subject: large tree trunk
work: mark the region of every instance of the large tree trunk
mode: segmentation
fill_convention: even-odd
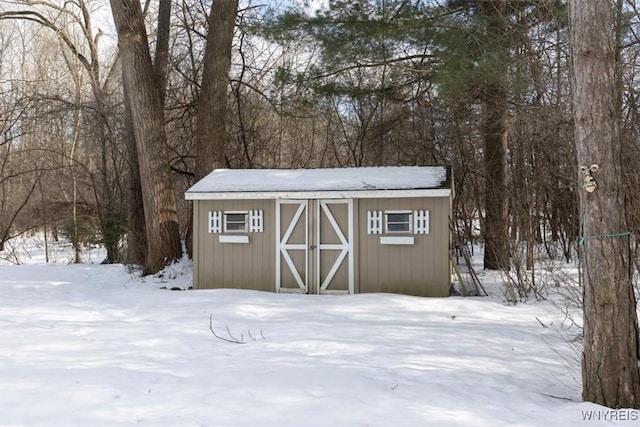
[[[484,113],[483,133],[484,141],[485,187],[485,215],[483,231],[483,235],[485,242],[484,265],[485,269],[498,269],[505,270],[509,268],[508,215],[507,180],[507,129],[506,125],[507,109],[507,95],[505,89],[497,85],[492,85],[484,88],[483,101]]]
[[[158,271],[169,262],[181,257],[181,249],[176,204],[170,176],[162,106],[159,92],[155,80],[155,73],[151,59],[145,27],[140,3],[135,0],[111,0],[111,6],[118,35],[119,47],[122,59],[123,76],[127,89],[128,99],[134,131],[138,156],[144,206],[147,241],[146,273],[153,273]]]
[[[226,128],[227,112],[227,96],[231,63],[231,55],[234,29],[238,6],[238,0],[213,0],[208,21],[208,31],[204,59],[202,83],[198,106],[198,123],[196,139],[196,146],[195,179],[199,180],[215,169],[225,167]],[[188,225],[186,236],[186,245],[189,255],[193,255],[193,224],[192,219]]]
[[[227,95],[229,84],[229,76],[231,64],[231,51],[238,5],[238,0],[213,0],[208,22],[207,42],[204,57],[202,84],[198,106],[198,127],[196,139],[196,152],[195,179],[201,179],[214,169],[224,167],[225,163],[224,153],[226,144]]]
[[[146,255],[147,247],[144,203],[142,195],[142,187],[140,177],[139,163],[134,132],[129,103],[125,102],[124,109],[124,136],[128,153],[128,183],[129,183],[127,195],[128,210],[127,225],[128,230],[127,237],[127,263],[134,265],[144,266],[146,262]],[[129,97],[126,82],[123,82],[123,93],[125,101]]]
[[[621,142],[619,110],[617,106],[616,61],[611,28],[611,0],[570,0],[569,5],[570,27],[570,40],[572,51],[572,76],[574,131],[579,166],[599,165],[593,172],[581,172],[580,182],[591,174],[598,185],[592,193],[580,188],[580,207],[582,224],[584,303],[584,347],[582,368],[583,399],[613,408],[640,408],[640,385],[638,321],[630,267],[630,244],[626,219],[624,185],[621,173]]]
[[[485,82],[482,88],[483,124],[485,179],[485,197],[484,201],[485,215],[483,227],[483,235],[485,242],[484,267],[488,269],[498,269],[505,270],[509,268],[508,213],[507,182],[507,134],[508,92],[506,86],[506,67],[499,66],[485,77]],[[506,4],[504,0],[489,0],[478,4],[480,13],[486,21],[486,36],[490,43],[485,54],[488,59],[508,54],[508,49],[504,46],[506,34]]]
[[[144,211],[144,207],[140,177],[139,164],[134,132],[129,103],[125,102],[125,118],[124,135],[129,156],[129,169],[128,208],[129,206],[127,244],[128,249],[127,258],[127,263],[145,266],[147,244]],[[162,106],[164,110],[164,101],[166,89],[167,70],[169,55],[171,0],[159,0],[157,36],[154,65],[156,76],[156,83],[160,96]],[[128,94],[125,81],[124,88],[124,98],[128,100]]]

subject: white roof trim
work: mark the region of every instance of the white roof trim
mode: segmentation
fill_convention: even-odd
[[[376,198],[399,198],[422,197],[451,197],[451,189],[409,189],[407,190],[367,190],[345,191],[306,191],[284,192],[189,192],[185,193],[186,200],[236,200],[241,199],[245,200],[250,199],[258,200],[271,199],[353,199]]]

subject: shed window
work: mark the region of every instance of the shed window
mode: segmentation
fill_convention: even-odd
[[[386,211],[385,213],[386,233],[411,233],[411,211]]]
[[[224,232],[247,232],[247,220],[248,212],[245,211],[241,212],[228,212],[224,212]]]

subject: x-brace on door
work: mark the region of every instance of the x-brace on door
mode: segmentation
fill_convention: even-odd
[[[296,292],[307,293],[309,289],[308,273],[309,269],[309,215],[308,202],[304,200],[284,200],[276,199],[276,292]]]
[[[317,201],[315,220],[316,228],[315,236],[316,246],[315,262],[316,282],[317,293],[354,293],[354,250],[353,201],[349,199],[326,199]]]

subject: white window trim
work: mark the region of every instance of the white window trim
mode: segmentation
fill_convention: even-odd
[[[380,244],[385,245],[414,245],[414,236],[380,236]]]
[[[413,211],[409,210],[384,210],[384,226],[385,234],[391,234],[395,235],[400,234],[413,234]],[[409,216],[408,223],[409,229],[405,231],[393,231],[389,230],[388,223],[388,214],[408,214]]]
[[[249,242],[249,237],[246,235],[219,235],[218,237],[219,243],[223,243],[244,244],[248,244]]]
[[[223,229],[225,233],[248,233],[248,226],[249,218],[248,211],[223,211]],[[240,214],[244,215],[244,228],[241,230],[228,230],[227,215],[233,215],[235,214]]]

